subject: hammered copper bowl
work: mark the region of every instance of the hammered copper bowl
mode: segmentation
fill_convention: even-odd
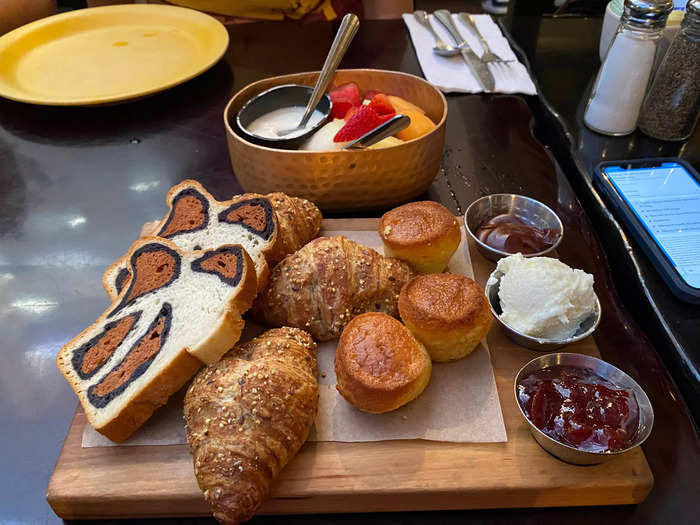
[[[359,85],[361,92],[372,89],[401,97],[422,108],[436,124],[436,128],[420,137],[392,147],[373,150],[317,152],[273,149],[251,143],[235,132],[235,118],[237,113],[249,99],[261,92],[277,85],[289,84],[314,85],[319,72],[309,72],[268,78],[249,85],[237,93],[228,103],[223,115],[232,167],[239,182],[246,192],[268,193],[278,191],[308,199],[325,211],[346,211],[387,207],[415,198],[426,191],[436,176],[440,167],[444,142],[447,103],[442,93],[423,79],[406,73],[380,70],[359,69],[355,70],[337,70],[331,86],[353,81]]]

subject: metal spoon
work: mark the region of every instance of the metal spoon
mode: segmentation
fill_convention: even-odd
[[[454,56],[460,53],[459,48],[450,45],[441,40],[441,39],[434,30],[429,20],[428,14],[422,10],[418,10],[413,13],[414,18],[423,26],[430,31],[435,40],[436,44],[433,48],[433,51],[437,54],[443,56]]]
[[[363,149],[375,144],[383,139],[393,135],[409,126],[411,121],[408,115],[398,114],[367,133],[344,146],[343,149]]]
[[[307,104],[305,112],[298,126],[292,129],[284,130],[276,132],[278,136],[284,136],[304,128],[319,101],[325,92],[339,64],[347,50],[359,27],[359,20],[355,14],[347,14],[344,17],[333,42],[311,96]]]

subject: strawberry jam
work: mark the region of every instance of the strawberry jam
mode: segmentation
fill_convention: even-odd
[[[518,383],[517,387],[519,403],[529,420],[544,433],[561,443],[589,452],[613,452],[625,449],[632,444],[639,425],[639,407],[633,391],[620,388],[594,373],[591,369],[557,365],[533,372]]]

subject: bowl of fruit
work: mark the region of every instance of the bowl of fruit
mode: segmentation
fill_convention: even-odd
[[[292,149],[279,149],[250,141],[250,134],[241,130],[239,114],[246,104],[262,93],[273,88],[290,84],[314,86],[319,72],[300,73],[265,79],[249,85],[234,95],[224,110],[224,119],[231,162],[235,175],[245,191],[260,193],[279,191],[311,200],[325,211],[343,211],[388,207],[416,197],[426,191],[439,171],[444,143],[447,103],[442,93],[423,79],[406,73],[381,70],[356,69],[337,71],[327,93],[332,103],[330,115],[321,126]],[[398,114],[406,115],[412,120],[408,127],[366,149],[342,149],[348,144]],[[261,129],[265,122],[251,122],[244,125]]]

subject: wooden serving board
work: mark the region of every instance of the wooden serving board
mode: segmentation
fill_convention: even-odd
[[[283,514],[498,508],[631,504],[644,500],[653,485],[653,477],[640,447],[598,466],[573,466],[560,461],[541,449],[532,437],[517,407],[513,389],[514,376],[525,363],[540,354],[517,346],[508,339],[498,324],[494,323],[487,337],[508,438],[506,443],[461,444],[415,440],[353,443],[325,442],[306,443],[294,460],[287,466],[260,512],[267,514]],[[209,511],[194,477],[191,458],[186,445],[81,448],[83,430],[87,422],[82,410],[78,407],[48,486],[47,500],[60,517],[68,519],[197,516],[208,515]],[[326,230],[374,230],[378,219],[332,219],[323,221]],[[494,265],[470,246],[471,257],[477,282],[483,286]],[[593,337],[567,347],[567,351],[599,356]]]

